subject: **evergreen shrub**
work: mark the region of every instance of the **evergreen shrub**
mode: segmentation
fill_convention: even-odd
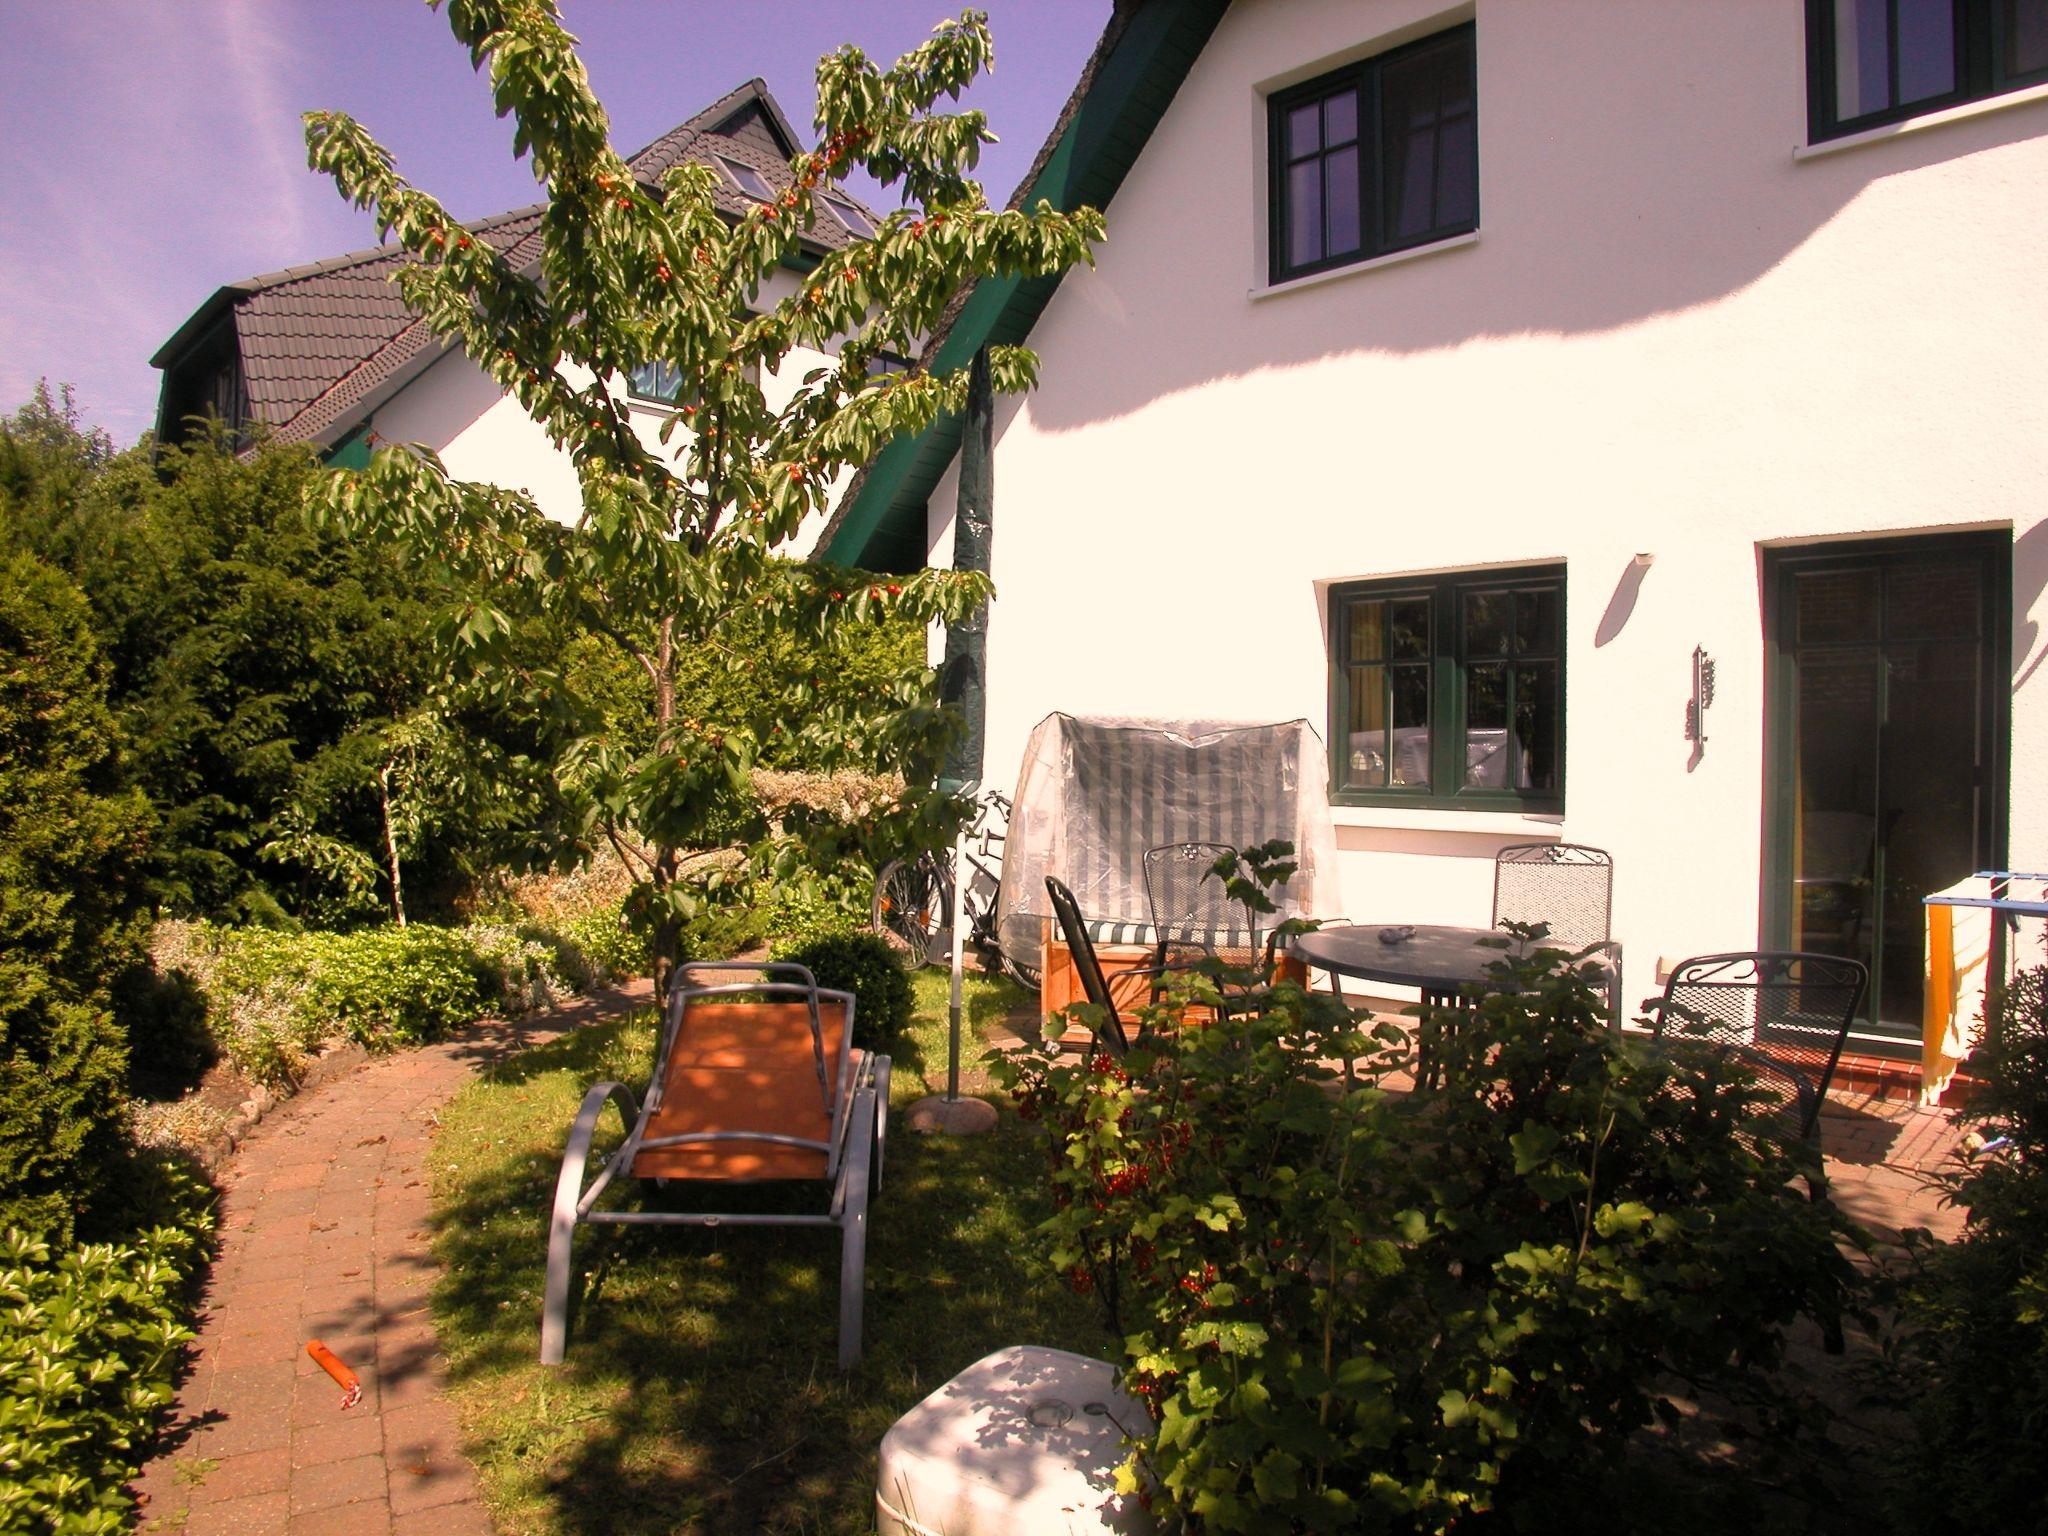
[[[126,1064],[121,1033],[108,1008],[107,982],[138,953],[139,865],[146,852],[149,817],[141,798],[121,786],[112,718],[106,705],[106,674],[83,598],[62,575],[29,556],[0,554],[0,1222],[61,1245],[105,1192],[122,1149]]]
[[[826,935],[773,956],[809,968],[820,987],[851,992],[855,998],[855,1047],[890,1053],[911,1021],[914,994],[910,980],[894,950],[879,936],[865,932],[845,932]]]
[[[201,1252],[201,1223],[195,1215],[180,1225],[156,1227],[123,1244],[96,1244],[65,1250],[15,1229],[0,1230],[0,1469],[0,1532],[111,1533],[127,1529],[134,1501],[126,1488],[144,1461],[157,1415],[171,1403],[180,1350],[194,1336],[185,1323],[185,1291]]]

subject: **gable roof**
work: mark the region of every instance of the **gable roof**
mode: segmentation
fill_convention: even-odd
[[[1117,0],[1113,14],[1046,141],[1007,205],[1014,210],[1044,199],[1063,212],[1088,204],[1105,212],[1224,13],[1230,0]],[[851,483],[816,545],[824,559],[884,571],[912,570],[925,563],[927,501],[958,450],[962,424],[958,416],[943,418],[920,435],[894,440]],[[1022,343],[1057,290],[1061,278],[983,280],[954,302],[921,354],[920,366],[932,371],[964,367],[981,346]]]
[[[278,439],[331,446],[448,349],[449,345],[407,307],[391,278],[410,254],[386,245],[231,283],[217,290],[153,356],[152,365],[165,370],[157,432],[163,438],[185,412],[177,408],[190,396],[180,365],[230,356],[222,340],[230,331],[250,413]],[[651,188],[678,162],[715,156],[755,170],[778,192],[791,184],[789,160],[801,143],[759,78],[744,83],[626,160],[637,180]],[[486,240],[517,269],[527,270],[540,258],[541,203],[466,225],[472,235]],[[814,255],[843,247],[855,237],[827,212],[815,221],[805,241]],[[715,190],[717,207],[737,219],[755,201],[722,176]]]

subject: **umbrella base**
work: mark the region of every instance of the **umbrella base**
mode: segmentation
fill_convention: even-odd
[[[965,1135],[983,1134],[993,1129],[998,1119],[998,1111],[994,1105],[984,1100],[968,1097],[949,1099],[943,1095],[932,1095],[915,1102],[904,1113],[904,1121],[912,1131],[928,1134]]]

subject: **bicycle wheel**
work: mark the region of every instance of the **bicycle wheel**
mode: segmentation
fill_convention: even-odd
[[[914,967],[935,963],[936,940],[946,932],[951,916],[950,893],[936,864],[927,858],[914,861],[894,860],[885,865],[876,877],[871,918],[872,931],[901,951]]]
[[[1002,970],[1030,992],[1038,993],[1042,986],[1042,970],[1039,965],[1016,957],[1000,941],[1001,927],[999,906],[991,915],[990,930],[997,936],[996,951]]]
[[[1042,972],[1039,967],[1012,959],[1008,952],[1002,952],[1002,967],[1008,974],[1027,990],[1035,994],[1042,989]]]

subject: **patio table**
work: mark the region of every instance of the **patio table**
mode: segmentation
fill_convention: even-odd
[[[1457,1003],[1462,995],[1491,990],[1496,979],[1488,968],[1515,952],[1514,941],[1505,934],[1489,929],[1441,925],[1364,924],[1327,927],[1296,937],[1291,952],[1306,965],[1331,972],[1334,981],[1344,976],[1417,988],[1426,1008],[1446,1007]],[[1443,1022],[1427,1016],[1417,1032],[1416,1080],[1422,1086],[1440,1086],[1442,1075],[1434,1057]],[[1382,931],[1399,928],[1410,936],[1394,943],[1381,939]]]
[[[1326,927],[1295,938],[1292,953],[1309,966],[1341,976],[1420,989],[1426,1004],[1454,1003],[1467,988],[1490,989],[1493,979],[1488,968],[1515,953],[1513,942],[1507,935],[1490,929],[1440,925],[1363,924]],[[1412,936],[1396,944],[1381,941],[1382,930],[1412,927]]]

